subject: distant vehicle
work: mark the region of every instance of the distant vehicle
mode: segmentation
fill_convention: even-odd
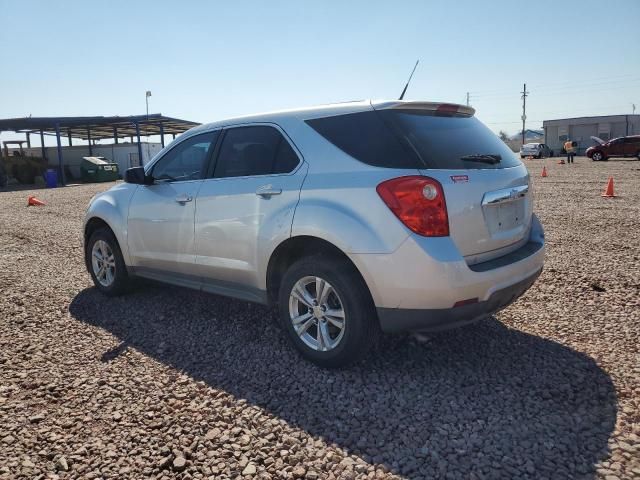
[[[599,144],[591,147],[586,150],[586,155],[594,161],[605,161],[616,156],[621,158],[628,157],[637,157],[640,161],[640,134],[633,136],[629,136],[616,138],[606,142],[598,137],[592,136],[590,138]]]
[[[304,357],[323,366],[340,366],[361,358],[379,328],[387,332],[441,330],[469,324],[508,306],[527,290],[540,274],[544,259],[544,231],[534,212],[528,169],[500,139],[474,117],[474,110],[467,106],[426,102],[362,101],[232,119],[193,128],[144,166],[127,170],[124,181],[91,199],[84,223],[85,262],[96,287],[107,295],[122,294],[130,276],[140,276],[250,301],[276,305],[286,334]]]
[[[552,157],[554,152],[547,145],[543,143],[527,143],[521,147],[520,152],[520,157],[523,158],[530,156],[535,158]]]

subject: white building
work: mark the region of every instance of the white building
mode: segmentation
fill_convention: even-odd
[[[578,143],[578,154],[582,156],[587,148],[597,143],[589,137],[595,136],[605,140],[631,135],[640,135],[640,115],[618,115],[583,117],[551,120],[544,120],[543,125],[545,137],[545,143],[555,152],[560,153],[566,140],[569,139]]]
[[[120,174],[123,175],[125,170],[134,166],[144,165],[156,155],[162,148],[161,143],[155,143],[141,142],[142,162],[139,162],[138,147],[137,143],[124,143],[100,145],[101,144],[93,145],[90,154],[88,145],[68,146],[62,146],[62,152],[65,166],[69,168],[70,172],[75,179],[80,179],[80,165],[83,157],[88,156],[99,156],[103,157],[107,160],[118,164]],[[45,151],[48,165],[53,168],[58,167],[58,160],[57,147],[45,147]],[[41,157],[42,151],[41,147],[23,148],[26,156]]]

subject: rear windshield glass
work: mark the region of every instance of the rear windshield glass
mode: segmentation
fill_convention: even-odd
[[[474,117],[454,116],[431,111],[394,109],[391,110],[372,111],[308,120],[307,123],[333,144],[355,158],[370,165],[391,168],[470,169],[491,169],[518,166],[520,162],[514,153],[492,132]]]

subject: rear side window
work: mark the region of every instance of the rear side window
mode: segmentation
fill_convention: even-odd
[[[306,123],[327,140],[343,151],[361,162],[377,167],[394,168],[421,168],[425,166],[415,154],[406,148],[385,124],[382,118],[374,111],[366,111],[357,113],[307,120]]]
[[[295,169],[299,162],[299,158],[282,134],[275,128],[267,126],[249,126],[232,128],[226,131],[222,143],[213,175],[217,178],[266,175],[289,173]]]
[[[513,152],[492,132],[476,118],[423,110],[411,110],[391,109],[389,110],[371,111],[310,120],[306,122],[326,139],[356,159],[373,166],[391,168],[469,169],[489,169],[513,167],[521,164]],[[494,158],[499,158],[500,162],[495,162]]]

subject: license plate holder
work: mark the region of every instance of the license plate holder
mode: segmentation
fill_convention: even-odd
[[[497,205],[493,207],[496,211],[496,218],[495,231],[501,232],[511,230],[523,224],[524,216],[524,201],[521,199],[514,201]]]

